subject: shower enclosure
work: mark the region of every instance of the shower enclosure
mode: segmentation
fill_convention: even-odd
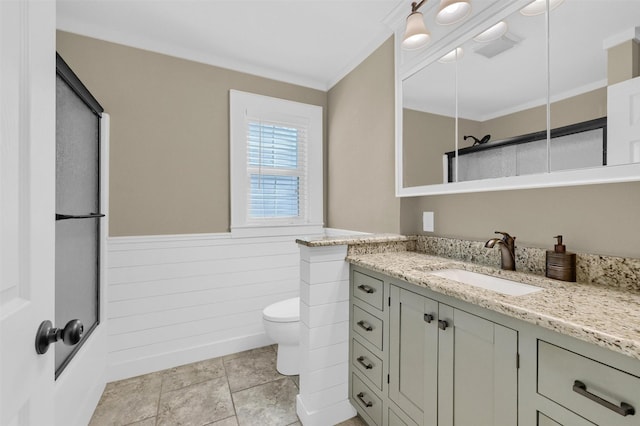
[[[55,345],[55,377],[59,376],[99,324],[100,266],[100,231],[102,214],[100,203],[100,123],[103,109],[61,57],[57,54],[56,97],[56,169],[55,284],[55,324],[61,328],[72,319],[79,319],[84,327],[84,335],[76,346]]]

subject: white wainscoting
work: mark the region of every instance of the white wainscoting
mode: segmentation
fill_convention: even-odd
[[[274,302],[299,295],[300,252],[293,236],[282,236],[233,238],[230,233],[217,234],[173,236],[127,237],[111,237],[108,242],[109,262],[107,307],[108,343],[108,381],[117,380],[184,364],[266,345],[272,343],[264,333],[262,322],[262,309]]]

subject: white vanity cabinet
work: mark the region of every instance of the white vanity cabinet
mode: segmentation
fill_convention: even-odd
[[[404,289],[390,285],[389,366],[389,398],[420,424],[444,426],[463,425],[493,425],[512,426],[517,424],[517,332],[511,329]]]

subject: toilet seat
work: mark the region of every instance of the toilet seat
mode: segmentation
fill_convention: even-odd
[[[288,322],[295,322],[299,321],[299,310],[300,298],[298,297],[277,302],[266,307],[263,311],[263,318],[268,321],[285,323]]]

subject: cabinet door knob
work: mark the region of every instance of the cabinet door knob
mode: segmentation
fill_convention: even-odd
[[[627,403],[623,402],[618,406],[592,393],[587,391],[586,385],[582,382],[578,380],[575,380],[573,386],[573,391],[613,411],[622,416],[633,415],[636,413],[634,407]]]
[[[438,320],[438,327],[442,330],[446,330],[446,329],[448,326],[448,322],[444,320]]]
[[[434,320],[434,316],[431,314],[424,314],[424,316],[423,318],[425,322],[430,323]]]

